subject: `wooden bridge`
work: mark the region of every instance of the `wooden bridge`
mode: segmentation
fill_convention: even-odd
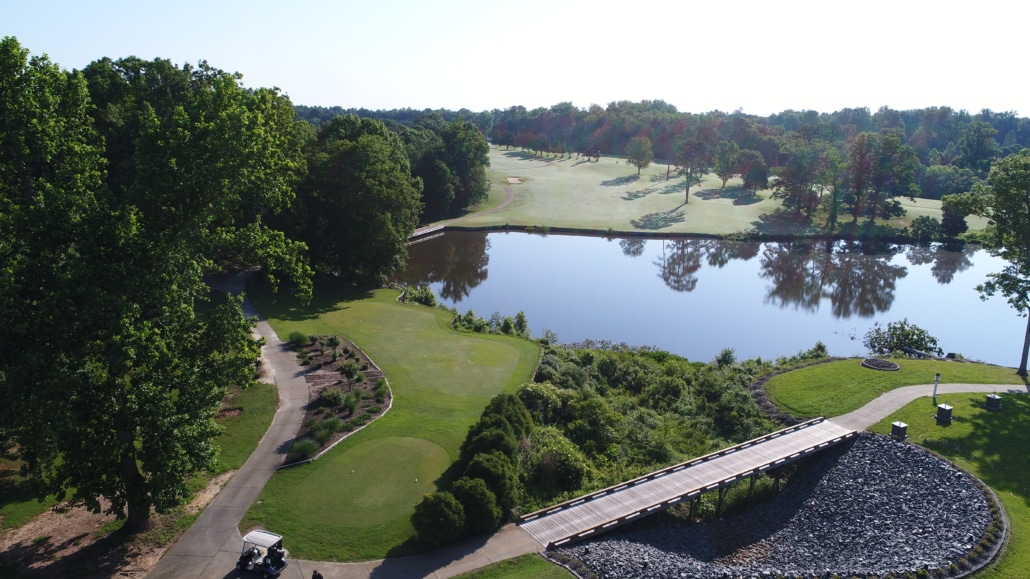
[[[668,508],[676,504],[699,497],[706,492],[723,489],[736,482],[798,459],[841,442],[855,435],[857,431],[817,418],[690,461],[675,465],[649,474],[521,517],[518,524],[540,543],[548,548],[594,535],[639,518]]]

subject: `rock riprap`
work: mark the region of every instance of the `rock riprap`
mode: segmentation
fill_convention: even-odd
[[[603,578],[646,577],[712,579],[747,577],[827,577],[832,575],[865,577],[925,569],[944,569],[968,553],[981,540],[993,520],[990,502],[973,478],[917,446],[870,434],[862,434],[849,442],[815,457],[772,499],[745,512],[709,523],[695,524],[666,520],[656,524],[639,523],[590,540],[555,549],[556,558],[574,558]]]

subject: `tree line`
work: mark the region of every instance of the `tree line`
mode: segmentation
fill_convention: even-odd
[[[942,106],[908,110],[852,108],[826,113],[790,110],[764,117],[736,112],[684,113],[662,100],[638,102],[621,101],[581,109],[567,102],[530,110],[520,106],[477,112],[467,110],[451,111],[380,110],[298,107],[298,114],[317,123],[335,114],[357,111],[408,126],[424,115],[468,121],[496,145],[562,158],[575,156],[597,159],[602,155],[623,155],[639,170],[657,161],[668,165],[668,175],[686,176],[686,192],[706,174],[715,173],[725,186],[729,178],[740,177],[744,188],[754,193],[768,188],[799,221],[817,220],[829,230],[837,231],[840,216],[851,217],[852,229],[860,219],[870,223],[904,214],[897,197],[940,199],[946,195],[965,193],[986,179],[991,163],[1030,146],[1030,120],[1010,111],[1000,113],[985,109],[975,114]],[[962,232],[962,215],[944,214],[944,226],[952,237]]]

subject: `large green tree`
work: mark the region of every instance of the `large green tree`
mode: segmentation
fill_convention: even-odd
[[[272,91],[243,90],[236,77],[204,66],[176,68],[163,61],[97,62],[82,73],[66,73],[43,57],[32,58],[13,38],[0,41],[0,109],[4,126],[4,146],[0,153],[0,318],[6,322],[0,336],[0,440],[6,453],[18,457],[38,496],[70,494],[93,511],[105,510],[125,519],[128,531],[147,527],[151,510],[165,511],[185,499],[190,474],[213,465],[217,452],[211,438],[220,431],[213,418],[228,385],[251,383],[257,348],[238,296],[207,306],[210,289],[203,275],[218,269],[217,262],[258,263],[286,272],[305,292],[307,269],[297,254],[302,247],[261,226],[261,215],[287,203],[301,155],[293,135],[274,119],[289,119],[290,104]]]
[[[946,198],[946,204],[960,214],[971,214],[985,217],[991,221],[981,237],[982,244],[993,254],[1005,259],[1008,263],[1000,272],[988,274],[988,280],[976,288],[984,299],[997,294],[1004,296],[1012,307],[1025,318],[1030,312],[1030,149],[1023,149],[1018,153],[995,162],[990,171],[988,184],[977,184],[971,193]],[[1027,376],[1028,354],[1030,350],[1030,318],[1028,320],[1019,367],[1016,374]]]
[[[417,224],[422,207],[420,200],[422,181],[411,176],[408,157],[401,138],[380,121],[350,115],[336,117],[322,125],[309,154],[309,172],[300,189],[293,213],[293,225],[296,235],[308,243],[313,264],[318,268],[357,283],[378,284],[402,267],[406,256],[405,243]]]
[[[713,158],[713,170],[722,182],[722,187],[724,190],[728,179],[742,175],[741,164],[739,157],[740,153],[740,147],[733,141],[721,140],[716,148]]]

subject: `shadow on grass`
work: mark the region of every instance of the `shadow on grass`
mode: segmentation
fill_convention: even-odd
[[[277,318],[290,321],[312,320],[331,312],[347,309],[349,302],[370,298],[373,294],[371,289],[355,287],[328,276],[315,276],[313,296],[309,304],[304,304],[287,289],[280,287],[278,293],[273,293],[270,286],[262,280],[249,279],[246,287],[247,295],[265,317]]]
[[[1030,428],[1030,396],[1022,394],[1002,394],[1002,410],[994,412],[984,411],[974,412],[968,417],[957,417],[954,422],[969,424],[958,430],[958,435],[968,428],[968,434],[954,436],[942,430],[941,436],[926,439],[923,444],[928,448],[949,457],[961,457],[979,465],[978,476],[988,485],[1000,493],[1009,493],[1021,499],[1026,505],[1030,506],[1030,494],[1026,482],[1030,476],[1030,463],[1026,459],[1026,433]],[[984,394],[963,397],[961,405],[982,408],[985,404]]]
[[[638,219],[631,220],[631,225],[638,229],[659,230],[684,221],[685,219],[685,211],[679,209],[684,206],[683,205],[667,212],[658,212],[645,215]]]
[[[730,187],[732,188],[712,189],[703,189],[694,194],[701,199],[708,201],[718,199],[728,199],[732,200],[734,205],[748,205],[760,202],[762,200],[756,196],[750,191],[739,187]]]
[[[628,191],[620,198],[627,201],[632,201],[643,198],[653,192],[653,189],[649,188],[645,188],[638,190],[632,191]]]
[[[621,186],[630,184],[639,180],[641,176],[637,175],[630,175],[616,178],[603,181],[599,184],[606,187]]]
[[[806,220],[802,217],[798,217],[792,214],[781,211],[772,212],[760,215],[757,220],[751,223],[756,232],[764,234],[805,234],[812,235],[820,232],[819,228]]]

